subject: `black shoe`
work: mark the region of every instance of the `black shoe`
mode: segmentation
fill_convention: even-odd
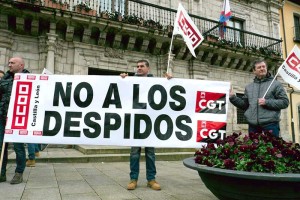
[[[11,184],[18,184],[23,182],[23,174],[21,173],[15,173],[14,177],[13,178],[10,183]]]
[[[1,175],[0,178],[0,182],[5,182],[6,180],[6,175]]]

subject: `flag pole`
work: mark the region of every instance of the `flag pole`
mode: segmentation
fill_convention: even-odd
[[[4,152],[6,143],[5,143],[3,139],[1,154],[0,163],[0,172],[2,172],[2,168],[3,160]]]
[[[170,46],[168,57],[168,59],[167,72],[165,73],[169,73],[170,59],[170,55],[172,51],[172,47],[174,36],[173,32],[174,34],[174,28],[172,32],[172,37],[171,41]]]
[[[266,91],[262,98],[266,98],[265,97],[272,84],[278,75],[280,70],[281,70],[282,67],[280,67],[277,71],[277,72],[269,86]]]

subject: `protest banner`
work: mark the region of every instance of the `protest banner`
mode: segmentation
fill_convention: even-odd
[[[209,140],[214,140],[225,137],[230,82],[184,79],[146,78],[128,77],[124,79],[118,76],[70,75],[23,74],[16,74],[9,109],[4,142],[43,143],[52,144],[75,144],[98,145],[139,146],[164,147],[199,147]]]

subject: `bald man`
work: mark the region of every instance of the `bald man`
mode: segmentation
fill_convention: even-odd
[[[2,96],[0,100],[0,150],[1,152],[4,138],[4,133],[6,120],[8,109],[12,88],[15,73],[29,73],[29,71],[23,68],[25,65],[22,57],[14,57],[9,60],[8,65],[9,69],[2,78],[0,82],[0,92]],[[25,169],[26,163],[26,155],[25,148],[23,143],[14,143],[14,150],[16,154],[16,165],[15,174],[13,178],[10,183],[13,184],[18,184],[23,182],[23,173]],[[7,150],[8,145],[5,145],[4,154],[1,171],[0,182],[6,182],[6,169],[8,157],[8,148]]]

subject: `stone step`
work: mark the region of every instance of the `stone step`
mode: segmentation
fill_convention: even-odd
[[[118,146],[108,146],[90,145],[75,145],[74,148],[86,155],[97,154],[116,154],[114,153],[121,154],[130,153],[130,147]],[[195,152],[195,148],[155,148],[155,152],[158,153],[162,153],[183,152]],[[142,153],[144,152],[144,148],[142,148]]]
[[[129,162],[130,152],[130,147],[110,146],[102,146],[80,145],[74,145],[74,148],[70,149],[64,149],[62,145],[49,145],[45,150],[40,152],[40,157],[35,159],[37,163],[77,163],[100,162]],[[193,157],[195,152],[195,148],[156,148],[156,153],[155,153],[157,161],[175,161],[182,160],[189,157]],[[8,163],[15,163],[15,155],[12,149],[9,152],[9,158]],[[145,161],[144,148],[142,148],[141,161]]]

